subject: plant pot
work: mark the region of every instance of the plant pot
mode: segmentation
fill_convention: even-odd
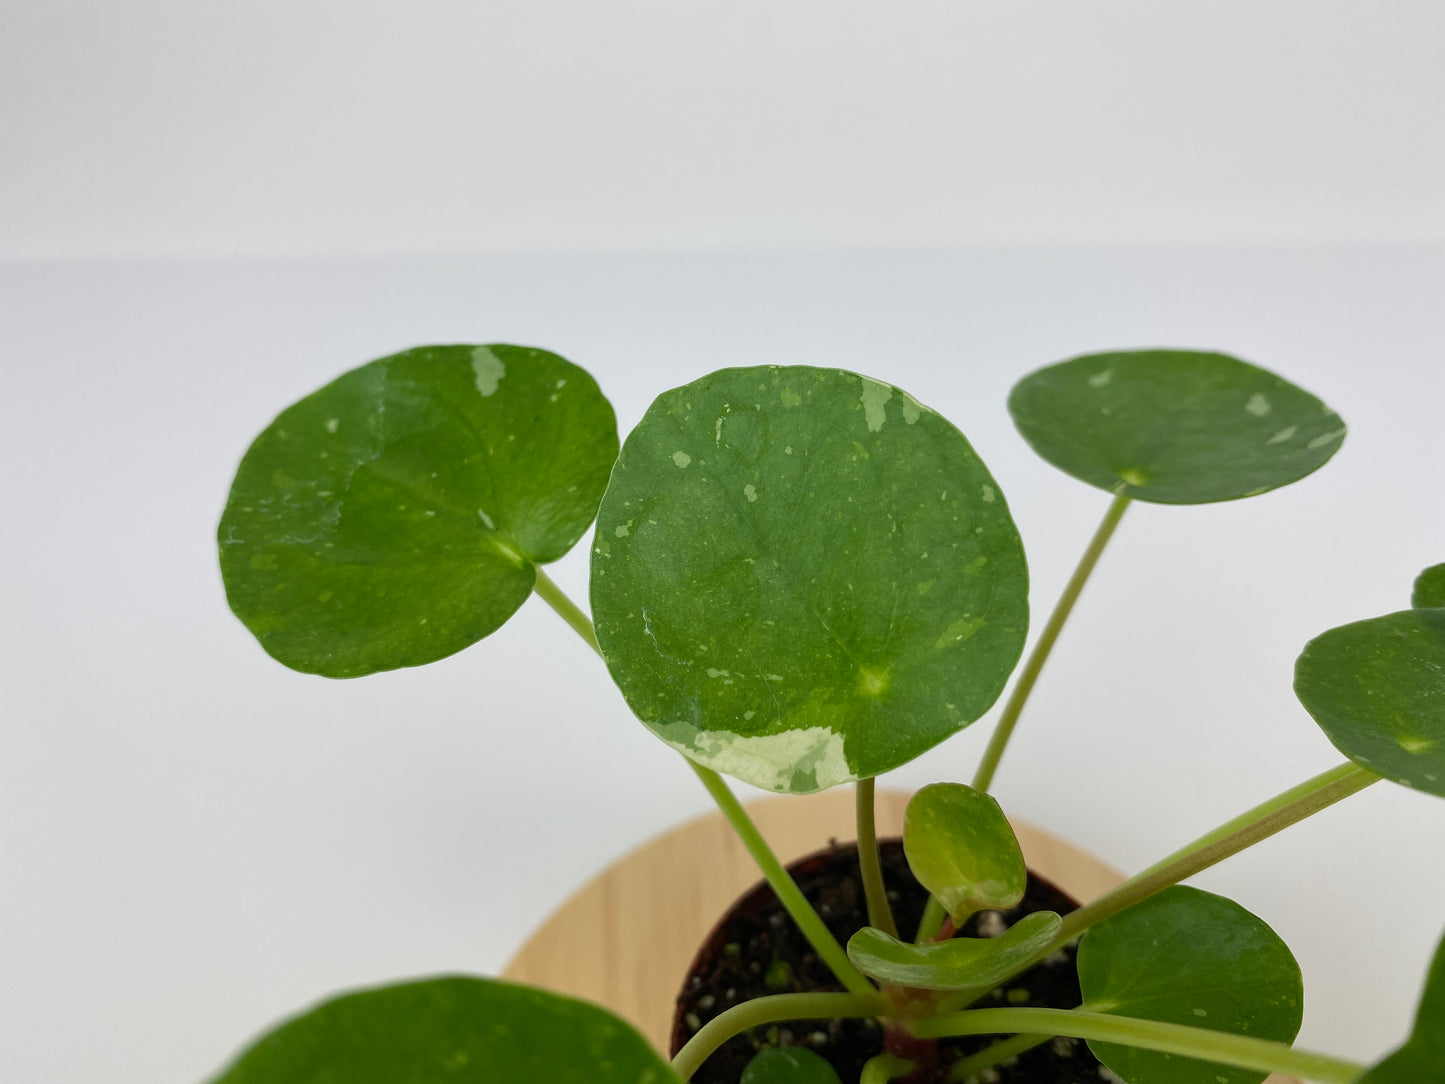
[[[673,1056],[706,1022],[737,1003],[770,994],[842,989],[791,922],[769,886],[762,882],[734,903],[703,944],[684,979],[673,1022],[669,1048]],[[805,1045],[833,1064],[843,1081],[857,1080],[867,1059],[882,1051],[882,1031],[875,1020],[801,1020],[760,1028],[729,1041],[712,1054],[693,1077],[694,1084],[736,1084],[749,1060],[764,1046]],[[790,864],[789,872],[840,943],[868,922],[855,843],[839,843]],[[1003,1084],[1101,1084],[1100,1065],[1083,1042],[1064,1038],[1031,1051],[987,1077]],[[1019,1005],[1069,1009],[1081,1003],[1072,945],[994,994],[980,1006]],[[907,936],[916,928],[928,895],[909,870],[900,839],[880,840],[883,874],[898,927]],[[1001,917],[1006,926],[1039,909],[1068,913],[1079,901],[1033,872],[1023,903]],[[993,1044],[992,1036],[943,1041],[929,1052],[939,1060],[909,1080],[921,1084],[939,1084],[957,1059]],[[970,937],[1002,932],[997,913],[973,917],[962,932]]]
[[[597,875],[560,906],[520,949],[503,972],[503,976],[603,1004],[633,1024],[660,1049],[669,1049],[679,987],[698,951],[718,922],[718,916],[758,883],[757,868],[721,815],[711,813],[683,824],[631,852]],[[854,839],[854,801],[850,788],[836,788],[815,796],[771,798],[748,804],[748,812],[781,860],[788,864],[831,841]],[[1013,823],[1029,868],[1074,898],[1085,902],[1120,883],[1122,875],[1063,841],[1026,824]],[[875,797],[879,835],[900,835],[908,793],[880,790]],[[1298,1084],[1285,1077],[1272,1077],[1267,1084]]]

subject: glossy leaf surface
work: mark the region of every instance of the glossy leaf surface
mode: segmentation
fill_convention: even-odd
[[[849,958],[866,974],[881,981],[922,989],[957,991],[990,989],[1052,942],[1063,922],[1055,912],[1036,912],[1024,917],[995,939],[955,937],[941,942],[928,942],[917,945],[897,939],[871,926],[854,933],[847,946]]]
[[[221,567],[231,607],[270,654],[294,669],[338,678],[427,663],[461,650],[497,629],[527,600],[535,580],[534,565],[557,560],[580,538],[592,520],[617,451],[614,412],[588,374],[556,355],[528,348],[498,345],[421,347],[356,368],[283,412],[255,441],[240,464],[219,529]]]
[[[1437,949],[1428,974],[1411,1036],[1404,1045],[1357,1079],[1357,1084],[1420,1084],[1427,1081],[1445,1081],[1445,941]]]
[[[942,783],[923,787],[909,801],[905,815],[903,843],[910,868],[921,884],[938,898],[958,926],[973,912],[986,909],[1006,910],[1019,902],[1025,892],[1028,876],[1020,846],[996,799],[964,784]]]
[[[1334,628],[1309,642],[1295,664],[1295,693],[1338,750],[1357,764],[1405,786],[1445,797],[1445,609],[1416,609]]]
[[[761,367],[724,370],[660,396],[625,443],[601,507],[592,559],[591,592],[597,635],[611,672],[635,714],[665,741],[698,762],[772,791],[806,793],[893,769],[975,720],[995,701],[1022,649],[1027,619],[1027,577],[1022,546],[997,484],[962,435],[943,418],[890,385],[833,369]]]
[[[1445,564],[1439,564],[1424,570],[1415,581],[1412,596],[1412,607],[1417,609],[1432,608],[1445,608]]]
[[[1293,1041],[1301,1024],[1303,992],[1299,968],[1288,948],[1263,921],[1228,899],[1188,887],[1172,886],[1088,930],[1080,944],[1077,961],[1085,1009],[1227,1032],[1288,1043]],[[1114,1044],[1089,1041],[1090,1048],[1107,1067],[1133,1084],[1259,1084],[1268,1074]]]
[[[1294,482],[1322,466],[1337,451],[1346,432],[1342,419],[1313,396],[1272,373],[1227,355],[1181,350],[1146,350],[1088,355],[1046,367],[1020,380],[1010,395],[1009,408],[1019,432],[1044,459],[1074,477],[1115,494],[1166,504],[1200,504],[1251,496]]]
[[[769,1047],[759,1052],[744,1069],[739,1084],[841,1084],[840,1078],[831,1064],[819,1055],[803,1046]]]
[[[679,1078],[635,1029],[603,1008],[534,988],[479,978],[447,977],[389,986],[338,996],[279,1026],[247,1049],[212,1084],[468,1084],[679,1084]]]

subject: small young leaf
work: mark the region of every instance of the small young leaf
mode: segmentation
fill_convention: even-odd
[[[1027,621],[1027,576],[1022,547],[999,488],[965,438],[943,418],[890,385],[834,369],[761,367],[720,371],[660,396],[626,440],[602,503],[592,557],[591,590],[598,639],[611,672],[635,714],[665,741],[698,762],[771,791],[807,793],[896,768],[978,718],[994,702],[1021,652]]]
[[[1428,974],[1411,1036],[1405,1044],[1357,1079],[1355,1084],[1422,1084],[1427,1081],[1445,1081],[1445,941],[1441,941]]]
[[[1411,604],[1414,609],[1445,608],[1445,564],[1438,564],[1423,571],[1415,580]]]
[[[871,926],[854,933],[847,946],[849,958],[866,974],[882,981],[915,988],[952,991],[985,990],[992,988],[1042,950],[1055,938],[1063,922],[1055,912],[1042,911],[1027,915],[997,938],[958,938],[915,945],[893,937]]]
[[[1298,480],[1322,466],[1339,447],[1346,430],[1342,420],[1315,397],[1266,370],[1225,355],[1181,350],[1147,350],[1083,356],[1047,367],[1020,380],[1009,397],[1009,409],[1022,436],[1044,459],[1072,476],[1117,495],[1166,504],[1200,504],[1252,496]]]
[[[618,447],[615,416],[590,375],[556,355],[528,348],[498,345],[421,347],[362,365],[284,411],[254,442],[240,464],[219,529],[220,559],[229,603],[269,654],[293,669],[337,678],[432,662],[467,647],[499,628],[527,599],[535,581],[535,565],[557,560],[578,540],[592,521]]]
[[[1252,1036],[1287,1043],[1293,1042],[1301,1023],[1303,991],[1299,968],[1288,948],[1263,921],[1228,899],[1188,887],[1174,885],[1088,930],[1080,944],[1077,961],[1085,1009]],[[1268,1074],[1091,1040],[1090,1049],[1109,1069],[1134,1084],[1259,1084]]]
[[[445,977],[377,988],[335,997],[280,1025],[245,1051],[211,1084],[485,1084],[681,1084],[674,1071],[630,1025],[602,1008],[539,989],[481,978]]]
[[[1296,663],[1294,689],[1299,700],[1339,751],[1357,764],[1401,784],[1445,798],[1445,608],[1404,611],[1335,628],[1309,641]]]
[[[903,842],[909,867],[921,884],[938,898],[958,926],[973,912],[987,909],[1006,910],[1019,902],[1027,886],[1027,872],[1016,836],[995,799],[969,786],[955,783],[925,785],[909,802],[905,814]]]
[[[838,1074],[830,1063],[809,1049],[797,1046],[767,1048],[758,1053],[743,1070],[739,1084],[841,1084]]]

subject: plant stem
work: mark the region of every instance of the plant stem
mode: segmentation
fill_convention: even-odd
[[[993,1044],[954,1063],[949,1072],[948,1081],[952,1084],[958,1084],[1012,1057],[1016,1057],[1050,1040],[1054,1036],[1021,1034]]]
[[[1379,775],[1347,762],[1276,796],[1201,837],[1064,918],[1060,934],[1042,955],[1057,949],[1093,925],[1116,914],[1163,889],[1181,881],[1351,795],[1380,780]]]
[[[1111,1042],[1257,1071],[1292,1074],[1328,1084],[1351,1084],[1366,1067],[1318,1053],[1293,1049],[1288,1044],[1187,1026],[1086,1011],[1034,1008],[978,1009],[915,1021],[911,1028],[919,1037],[936,1038],[978,1034],[1004,1034],[1059,1035],[1096,1041]]]
[[[1043,667],[1083,588],[1131,500],[1126,496],[1116,494],[1073,573],[1018,678],[975,775],[972,785],[977,790],[986,792],[991,784],[1006,746]]]
[[[880,857],[876,835],[875,804],[875,779],[859,779],[855,784],[856,826],[860,871],[866,899],[869,924],[896,939],[898,934],[882,875]]]
[[[915,1063],[907,1059],[888,1054],[881,1054],[869,1059],[862,1067],[858,1084],[884,1084],[896,1078],[904,1076],[913,1071]]]
[[[875,991],[866,995],[843,993],[807,993],[770,995],[742,1002],[728,1009],[710,1021],[681,1048],[671,1063],[674,1071],[687,1081],[714,1051],[730,1039],[755,1027],[775,1022],[824,1018],[835,1019],[879,1016],[888,1009],[885,999]]]
[[[875,987],[851,962],[840,944],[828,929],[761,835],[738,800],[718,773],[688,759],[688,764],[698,776],[751,855],[781,903],[822,960],[852,994],[871,997],[877,993]]]
[[[876,988],[850,961],[842,947],[810,905],[721,777],[714,771],[684,758],[700,779],[757,864],[782,904],[819,956],[844,986],[856,995],[876,995]],[[592,624],[587,615],[538,567],[535,591],[601,656]]]
[[[588,617],[546,574],[540,566],[535,566],[536,578],[534,588],[536,594],[549,604],[596,653],[601,654],[592,623]]]
[[[935,896],[930,895],[926,903],[915,934],[914,940],[917,945],[934,939],[940,930],[944,920],[948,917],[942,904]]]

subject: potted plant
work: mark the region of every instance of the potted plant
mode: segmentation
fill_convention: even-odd
[[[719,371],[661,395],[619,449],[614,412],[586,371],[545,350],[497,345],[422,347],[365,364],[280,413],[242,459],[218,533],[229,603],[270,654],[294,669],[341,679],[439,660],[489,635],[536,592],[598,653],[635,716],[684,757],[745,845],[833,988],[751,998],[700,1019],[671,1063],[605,1009],[526,986],[456,975],[343,994],[283,1024],[242,1053],[215,1084],[349,1084],[353,1081],[654,1082],[688,1080],[729,1037],[759,1036],[742,1084],[1041,1079],[1027,1053],[1059,1039],[1084,1040],[1106,1073],[1134,1084],[1243,1084],[1277,1071],[1329,1084],[1445,1081],[1445,948],[1435,956],[1412,1039],[1372,1068],[1291,1047],[1303,1011],[1299,967],[1277,935],[1237,903],[1179,882],[1380,779],[1445,797],[1445,564],[1420,574],[1410,608],[1327,631],[1308,643],[1295,669],[1296,695],[1347,760],[1212,831],[1084,906],[1016,911],[1030,883],[1014,836],[988,786],[1039,674],[1100,554],[1133,500],[1188,505],[1254,496],[1302,478],[1330,460],[1346,433],[1340,417],[1309,393],[1262,369],[1222,354],[1159,350],[1087,355],[1041,369],[1017,384],[1008,406],[1022,435],[1049,463],[1111,494],[1102,522],[1017,678],[975,778],[925,787],[910,800],[902,846],[923,912],[915,926],[898,923],[873,830],[874,781],[981,717],[1002,693],[1022,654],[1028,622],[1027,563],[1001,488],[958,429],[896,387],[845,371],[767,366]],[[813,909],[722,778],[727,774],[784,794],[855,785],[860,837],[857,861],[867,919],[840,935]],[[874,1020],[875,1047],[855,1064],[835,1065],[805,1045],[768,1044],[769,1026],[818,1018]],[[589,616],[544,573],[594,526]],[[1020,977],[1063,960],[1077,973],[1079,1004],[1044,1008],[1019,995]],[[954,1039],[993,1035],[960,1054]]]

